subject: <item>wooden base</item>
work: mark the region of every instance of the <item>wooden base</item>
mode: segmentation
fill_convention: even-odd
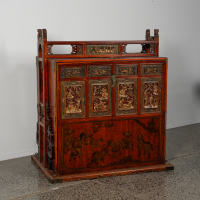
[[[164,164],[153,165],[149,166],[133,167],[117,169],[108,170],[102,171],[90,172],[73,174],[67,175],[57,176],[53,175],[53,173],[47,169],[39,162],[37,157],[34,155],[32,156],[31,157],[32,161],[40,168],[46,177],[49,181],[49,182],[54,183],[69,181],[74,181],[79,180],[90,179],[99,178],[116,176],[123,175],[135,174],[142,173],[150,172],[161,171],[173,170],[174,168],[174,166],[168,163]]]

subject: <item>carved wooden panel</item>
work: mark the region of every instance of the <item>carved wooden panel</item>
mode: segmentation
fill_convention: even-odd
[[[86,45],[86,54],[88,55],[92,55],[107,54],[119,54],[119,45],[108,45],[104,44],[106,45]]]
[[[91,77],[96,77],[107,76],[111,76],[111,66],[88,66],[88,76]]]
[[[85,77],[85,68],[84,66],[78,67],[80,66],[74,67],[64,67],[64,65],[61,69],[61,78],[73,78],[78,77],[76,78]]]
[[[65,81],[61,82],[61,93],[62,113],[62,117],[63,119],[68,118],[76,118],[85,117],[85,81]]]
[[[157,112],[161,111],[161,96],[162,78],[142,78],[141,81],[141,111],[142,113],[153,112]]]
[[[116,94],[116,113],[117,115],[124,114],[132,114],[137,113],[137,78],[133,79],[117,79]]]
[[[107,80],[103,79],[105,80],[90,80],[89,83],[89,115],[90,117],[95,116],[107,116],[111,115],[111,80]]]
[[[62,160],[63,168],[69,173],[75,171],[101,168],[113,166],[122,166],[124,165],[129,166],[142,163],[159,160],[159,148],[160,144],[159,140],[160,136],[160,123],[161,121],[159,117],[154,117],[152,118],[140,118],[123,120],[125,119],[108,121],[82,122],[73,122],[65,125],[62,130]]]
[[[137,71],[138,65],[116,65],[116,74],[117,76],[121,76],[125,75],[123,76],[130,75],[137,75],[138,73]]]
[[[162,64],[141,64],[141,75],[162,75],[162,71],[163,69]]]

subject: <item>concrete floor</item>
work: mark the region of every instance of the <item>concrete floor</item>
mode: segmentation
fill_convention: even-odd
[[[174,171],[168,171],[131,175],[97,179],[80,181],[51,184],[39,170],[31,162],[30,156],[21,158],[4,161],[0,162],[0,200],[13,199],[35,200],[56,199],[78,200],[85,199],[89,200],[104,199],[129,199],[133,200],[136,199],[140,200],[159,199],[161,200],[166,199],[170,200],[179,199],[195,200],[200,199],[200,124],[191,125],[167,130],[167,152],[166,159],[175,167]]]

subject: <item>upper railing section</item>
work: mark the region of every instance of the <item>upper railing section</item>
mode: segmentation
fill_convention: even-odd
[[[81,58],[104,57],[146,57],[144,56],[153,57],[159,57],[159,30],[154,28],[154,36],[150,36],[150,30],[147,28],[146,33],[145,40],[133,40],[111,41],[47,41],[47,33],[46,29],[38,29],[38,58],[44,57],[49,58]],[[58,53],[54,54],[51,49],[56,46],[67,45],[71,49],[70,53]],[[139,52],[127,52],[127,47],[130,45],[137,45],[141,45],[141,48]],[[68,52],[70,51],[68,47]]]

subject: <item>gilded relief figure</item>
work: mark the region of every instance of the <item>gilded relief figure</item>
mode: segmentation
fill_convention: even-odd
[[[95,112],[108,111],[109,107],[109,103],[108,99],[109,101],[108,85],[93,85],[93,99],[92,97],[93,103],[92,101],[93,107],[93,112]]]
[[[66,113],[80,113],[82,112],[81,107],[82,90],[82,86],[67,86],[65,87],[66,103]]]
[[[144,108],[158,108],[159,104],[159,94],[158,87],[159,89],[158,82],[150,82],[148,83],[144,83]]]
[[[90,48],[90,52],[93,53],[97,53],[95,54],[102,53],[114,53],[115,49],[115,47],[113,46],[100,46],[96,47],[98,46],[94,46]]]
[[[119,95],[118,99],[119,103],[118,102],[119,108],[119,110],[127,110],[134,109],[134,84],[129,84],[125,83],[127,84],[119,84],[119,88],[118,92],[119,90]]]

